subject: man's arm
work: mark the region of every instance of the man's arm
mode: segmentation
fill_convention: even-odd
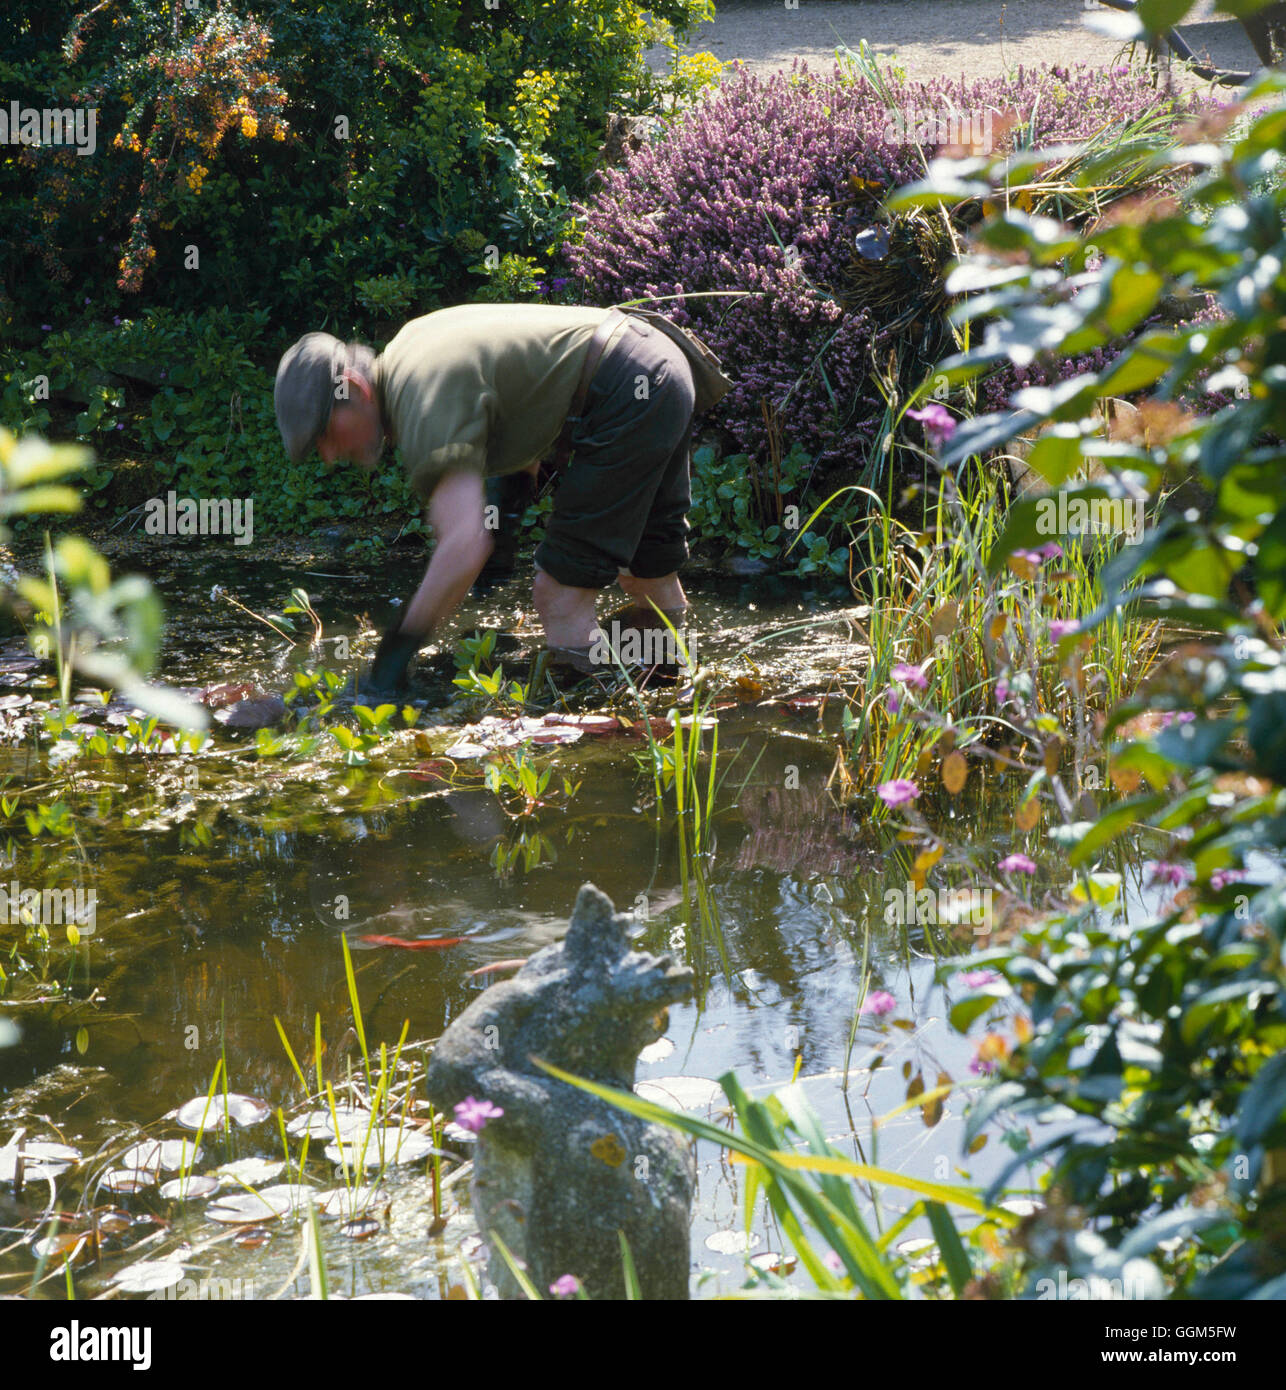
[[[426,635],[451,614],[470,588],[491,552],[494,542],[484,526],[485,480],[477,473],[458,471],[445,474],[429,498],[429,519],[438,541],[419,588],[408,606],[399,629],[401,633]]]

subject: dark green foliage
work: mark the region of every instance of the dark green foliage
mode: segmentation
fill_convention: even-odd
[[[552,247],[564,241],[571,199],[581,191],[613,109],[648,109],[664,94],[641,60],[653,24],[634,0],[505,0],[497,8],[456,0],[382,8],[351,0],[242,0],[214,7],[126,0],[121,5],[24,5],[6,14],[0,53],[0,92],[23,108],[94,108],[96,144],[90,156],[70,144],[12,145],[0,171],[6,233],[0,245],[0,418],[13,427],[46,427],[93,441],[106,475],[123,449],[160,458],[157,483],[258,497],[264,528],[368,510],[367,484],[347,478],[318,487],[316,461],[289,470],[271,419],[271,373],[280,354],[301,331],[320,328],[380,344],[408,318],[463,299],[533,297]],[[651,13],[682,28],[704,13],[704,0],[661,0]],[[390,483],[377,485],[375,507],[402,507],[406,491]],[[51,400],[29,382],[49,378]]]
[[[1138,337],[1104,370],[1017,394],[1011,410],[971,421],[950,441],[948,465],[1033,427],[1054,426],[1030,457],[1054,490],[1085,497],[1145,496],[1182,479],[1205,490],[1206,505],[1171,512],[1135,546],[1124,546],[1102,572],[1102,606],[1080,620],[1083,631],[1125,606],[1170,617],[1205,634],[1164,661],[1143,702],[1116,709],[1108,724],[1116,785],[1141,789],[1134,802],[1060,831],[1088,891],[1091,873],[1110,867],[1115,840],[1141,823],[1155,828],[1164,847],[1154,879],[1182,889],[1145,920],[1121,921],[1089,908],[1054,918],[988,958],[1026,995],[1035,1032],[1005,1066],[1002,1100],[1018,1116],[1071,1119],[1042,1146],[1054,1162],[1051,1186],[1122,1251],[1157,1212],[1218,1214],[1170,1270],[1199,1297],[1281,1297],[1286,1266],[1286,979],[1282,951],[1286,935],[1286,651],[1284,647],[1286,540],[1286,194],[1281,151],[1286,130],[1286,75],[1262,79],[1246,112],[1219,115],[1178,154],[1201,170],[1183,202],[1156,198],[1092,234],[1101,261],[1086,262],[1088,238],[1012,208],[980,229],[981,252],[967,262],[971,289],[1004,283],[1009,298],[975,350],[942,366],[961,381],[1000,359],[1020,363],[1051,342],[1070,355],[1132,330],[1164,293],[1207,291],[1216,296],[1224,318]],[[1090,417],[1096,399],[1126,391],[1143,392],[1134,426],[1105,442]],[[1036,498],[1018,504],[990,558],[993,567],[1039,539]],[[1025,174],[978,164],[963,172],[979,191]],[[1207,392],[1228,392],[1228,405],[1205,417],[1178,406]],[[1112,472],[1087,485],[1075,473],[1090,459],[1102,459]]]

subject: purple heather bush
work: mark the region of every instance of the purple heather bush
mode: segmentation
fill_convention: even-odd
[[[833,296],[853,257],[854,234],[870,222],[854,205],[851,178],[865,179],[882,190],[914,181],[924,173],[920,153],[891,120],[891,110],[865,80],[839,66],[826,78],[800,65],[766,78],[737,70],[659,141],[633,152],[622,167],[605,171],[603,187],[586,204],[584,239],[566,249],[569,262],[584,282],[586,302],[610,303],[640,298],[680,296],[655,305],[705,337],[737,384],[715,415],[734,449],[762,458],[767,454],[763,404],[778,412],[783,443],[802,445],[825,463],[861,459],[885,409],[868,373],[869,354],[882,328],[867,311],[847,314]],[[1107,125],[1119,125],[1169,101],[1155,90],[1145,69],[1026,68],[1007,78],[891,84],[897,111],[1016,113],[1021,122],[1007,139],[1037,145],[1088,138]],[[751,291],[749,298],[695,298],[711,291]]]

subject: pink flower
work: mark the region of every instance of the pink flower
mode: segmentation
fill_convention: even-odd
[[[481,1133],[489,1121],[503,1116],[504,1111],[487,1100],[478,1100],[471,1096],[454,1106],[455,1120],[461,1127],[474,1133]]]
[[[1061,545],[1056,542],[1049,542],[1040,548],[1039,554],[1045,559],[1049,560],[1060,557],[1064,554]]]
[[[928,688],[928,680],[926,675],[919,667],[906,663],[895,663],[891,669],[892,679],[902,684],[924,690]]]
[[[1002,705],[1008,702],[1011,697],[1011,692],[1006,682],[1002,679],[997,679],[995,686],[995,694],[998,703]]]
[[[1000,861],[998,867],[1001,872],[1010,873],[1016,872],[1028,874],[1035,874],[1037,866],[1033,860],[1024,854],[1015,852]]]
[[[895,690],[891,690],[887,693],[886,702],[889,713],[896,715],[899,711],[901,707],[901,694]]]
[[[877,787],[877,794],[891,809],[906,805],[920,796],[920,790],[914,782],[908,779],[895,779],[884,783]]]
[[[970,1072],[976,1075],[992,1075],[996,1069],[996,1061],[976,1056],[970,1063]]]
[[[999,975],[993,971],[984,969],[975,971],[963,972],[960,978],[969,989],[979,988],[999,980]]]
[[[836,1251],[832,1250],[827,1252],[824,1258],[824,1262],[828,1269],[837,1274],[844,1272],[844,1264],[842,1259]]]
[[[875,1016],[883,1016],[896,1008],[896,999],[891,993],[881,990],[869,992],[861,1006],[860,1013],[865,1014],[871,1014]]]
[[[1049,625],[1049,631],[1051,639],[1056,642],[1079,629],[1079,620],[1072,619],[1060,620],[1056,619],[1051,621]]]
[[[1015,557],[1024,560],[1037,567],[1044,563],[1044,557],[1040,551],[1030,550],[1019,550],[1014,552]]]
[[[1150,885],[1167,884],[1178,887],[1182,887],[1188,879],[1188,871],[1181,865],[1164,861],[1158,861],[1154,866],[1149,882]]]
[[[557,1297],[573,1297],[581,1290],[581,1284],[577,1277],[571,1274],[563,1274],[549,1286],[549,1291]]]
[[[920,411],[907,411],[907,417],[921,422],[931,447],[938,448],[950,439],[957,427],[957,421],[942,404],[932,403]]]
[[[1184,724],[1194,722],[1196,717],[1194,711],[1164,711],[1160,717],[1160,727],[1167,728],[1175,723]]]
[[[1230,869],[1228,870],[1218,870],[1211,874],[1210,881],[1211,887],[1216,891],[1220,891],[1230,883],[1241,881],[1245,878],[1244,870]]]

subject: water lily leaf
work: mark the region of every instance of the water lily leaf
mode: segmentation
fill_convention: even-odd
[[[336,1107],[334,1121],[329,1110],[313,1110],[296,1117],[287,1126],[288,1134],[293,1137],[334,1138],[364,1133],[373,1121],[370,1111],[346,1107]]]
[[[92,1231],[59,1232],[34,1241],[31,1247],[33,1255],[39,1260],[49,1261],[59,1265],[65,1262],[75,1263],[82,1262],[94,1253],[94,1235]]]
[[[155,1185],[157,1178],[157,1170],[133,1169],[118,1169],[109,1171],[102,1177],[102,1185],[110,1191],[120,1194],[133,1194]]]
[[[173,1287],[185,1277],[185,1266],[177,1260],[140,1261],[118,1273],[113,1280],[114,1286],[124,1292],[139,1293],[150,1293]]]
[[[149,1171],[172,1171],[191,1166],[200,1161],[204,1150],[187,1140],[167,1140],[163,1141],[149,1141],[133,1146],[120,1155],[119,1161],[123,1169]]]
[[[211,1203],[206,1209],[207,1217],[222,1224],[238,1224],[259,1223],[284,1217],[303,1204],[307,1189],[297,1185],[282,1184],[255,1191],[229,1195]]]
[[[722,1087],[716,1082],[708,1078],[699,1077],[675,1076],[640,1081],[635,1087],[635,1092],[640,1098],[681,1110],[704,1110],[708,1112],[714,1107],[726,1105]]]
[[[639,1062],[654,1063],[663,1060],[671,1055],[675,1049],[675,1045],[672,1040],[667,1037],[663,1037],[642,1049],[639,1054]]]
[[[231,1122],[241,1127],[247,1127],[263,1122],[271,1113],[271,1106],[259,1099],[230,1092],[226,1097],[218,1093],[207,1101],[207,1096],[200,1096],[186,1103],[176,1112],[175,1119],[181,1127],[194,1131],[201,1128],[212,1129],[222,1125],[225,1113]]]
[[[24,1181],[41,1181],[58,1176],[80,1160],[81,1155],[78,1150],[66,1145],[50,1141],[31,1141],[21,1147]],[[0,1182],[11,1183],[15,1180],[19,1155],[19,1145],[11,1142],[8,1146],[0,1149]]]
[[[708,1236],[705,1241],[706,1248],[720,1254],[738,1254],[747,1253],[762,1242],[762,1238],[758,1233],[741,1231],[718,1231]]]
[[[283,1160],[270,1160],[251,1157],[222,1165],[210,1176],[227,1184],[256,1186],[278,1176],[284,1165]]]
[[[391,1200],[389,1193],[385,1190],[368,1186],[358,1186],[352,1189],[344,1187],[333,1189],[321,1194],[317,1199],[317,1210],[324,1219],[353,1219],[375,1212],[385,1212],[389,1208]]]
[[[158,1191],[165,1200],[178,1201],[201,1200],[214,1194],[218,1189],[220,1184],[216,1178],[204,1175],[192,1175],[187,1178],[174,1179],[162,1185]]]
[[[412,1130],[400,1130],[395,1126],[383,1127],[375,1126],[368,1132],[355,1132],[328,1145],[324,1153],[335,1163],[346,1162],[351,1166],[362,1161],[364,1168],[375,1168],[390,1164],[401,1164],[419,1161],[433,1155],[448,1157],[444,1150],[437,1149],[425,1135]]]

